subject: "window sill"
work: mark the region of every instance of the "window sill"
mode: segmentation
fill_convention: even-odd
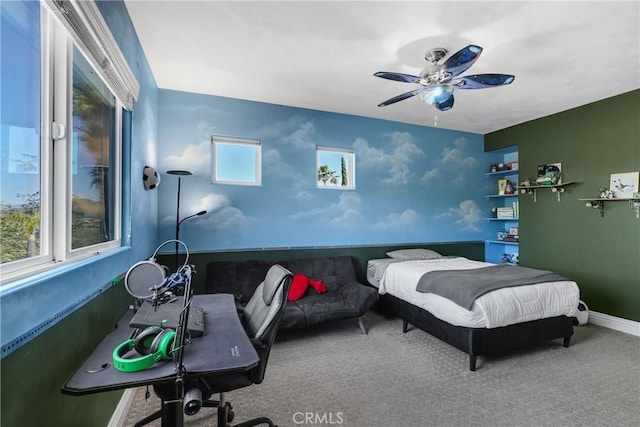
[[[0,296],[12,292],[41,281],[47,280],[94,263],[103,259],[111,257],[130,250],[131,246],[123,246],[98,253],[89,255],[80,259],[71,259],[61,262],[49,262],[27,269],[8,274],[3,274],[0,284]]]

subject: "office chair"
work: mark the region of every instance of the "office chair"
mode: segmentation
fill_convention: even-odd
[[[218,427],[229,427],[229,422],[233,421],[234,415],[232,405],[225,400],[225,393],[237,389],[254,384],[260,384],[263,380],[270,351],[286,306],[287,296],[293,277],[292,273],[277,263],[268,270],[263,281],[256,289],[253,295],[240,314],[243,325],[259,357],[258,365],[249,371],[187,379],[184,407],[185,415],[194,415],[203,407],[218,407]],[[275,427],[272,421],[264,416],[234,425],[234,427],[246,427],[264,424]],[[163,400],[168,400],[175,391],[171,388],[156,386],[153,391]],[[138,427],[158,418],[159,414],[153,414],[135,425]],[[210,400],[213,394],[220,394],[220,400]]]

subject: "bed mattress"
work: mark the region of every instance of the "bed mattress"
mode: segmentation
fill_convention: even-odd
[[[421,276],[427,272],[441,270],[471,269],[490,266],[494,264],[471,260],[463,257],[449,257],[429,260],[420,260],[376,259],[367,261],[367,279],[370,284],[378,288],[378,292],[382,295],[387,293],[428,311],[438,318],[456,326],[479,328],[494,328],[544,318],[564,315],[574,317],[579,301],[579,289],[576,283],[572,281],[549,282],[498,289],[481,296],[474,303],[470,311],[447,299],[434,294],[416,291],[416,286]]]

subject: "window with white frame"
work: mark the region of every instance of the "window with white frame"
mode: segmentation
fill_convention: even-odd
[[[212,136],[212,182],[220,184],[249,185],[261,185],[261,140],[230,137],[216,136]]]
[[[57,2],[16,1],[0,3],[1,35],[0,176],[0,257],[3,282],[27,275],[64,261],[78,259],[120,246],[121,202],[121,162],[122,108],[131,109],[139,88],[94,2],[73,2],[62,0]]]
[[[355,189],[355,157],[354,150],[346,148],[327,147],[323,146],[316,146],[316,180],[318,188],[339,189],[343,190],[350,189]]]

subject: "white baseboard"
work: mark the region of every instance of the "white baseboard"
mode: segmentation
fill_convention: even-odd
[[[128,413],[135,396],[135,389],[126,389],[123,393],[121,398],[108,424],[108,427],[122,427],[124,424]]]
[[[589,315],[588,322],[593,324],[640,337],[640,322],[638,322],[609,315],[602,313],[590,311]]]

